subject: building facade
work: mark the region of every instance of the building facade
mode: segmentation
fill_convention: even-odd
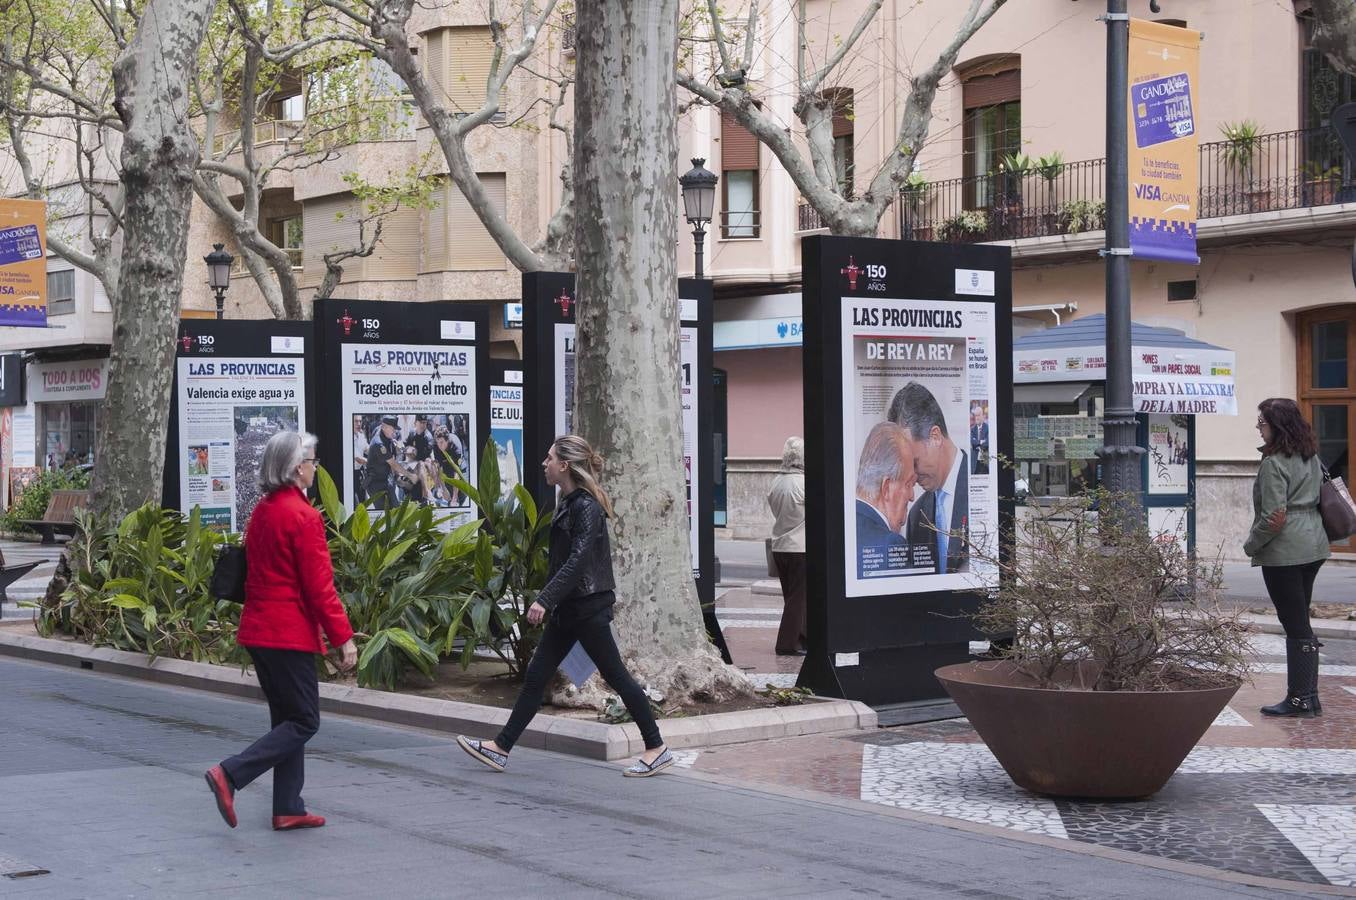
[[[1238,557],[1257,457],[1252,407],[1266,395],[1298,396],[1318,426],[1325,462],[1344,475],[1356,421],[1356,295],[1350,274],[1350,246],[1356,227],[1352,168],[1327,128],[1331,109],[1353,98],[1353,84],[1307,46],[1305,0],[1242,4],[1229,0],[1165,0],[1158,19],[1204,31],[1196,112],[1201,158],[1199,266],[1133,262],[1133,318],[1237,351],[1239,416],[1200,418],[1196,432],[1198,543]],[[881,238],[1000,242],[1013,248],[1015,329],[1021,333],[1103,310],[1105,37],[1096,3],[1033,0],[1005,6],[966,44],[939,88],[916,174],[878,224]],[[684,105],[674,179],[695,156],[720,177],[715,218],[706,241],[706,273],[716,284],[717,523],[731,536],[763,537],[772,523],[765,500],[785,437],[803,432],[799,240],[825,230],[777,159],[734,121],[706,104]],[[371,184],[415,169],[433,179],[447,166],[399,79],[369,60],[362,77],[391,87],[381,128],[328,149],[323,161],[275,170],[261,201],[265,233],[292,255],[305,298],[324,277],[324,255],[354,245],[359,211],[351,174]],[[866,182],[894,147],[913,73],[938,57],[967,5],[947,0],[887,1],[822,89],[833,97],[833,169],[843,192]],[[459,299],[503,303],[519,297],[519,277],[452,184],[443,180],[426,208],[402,208],[384,217],[381,242],[370,257],[348,260],[335,296],[365,299]],[[560,202],[566,141],[547,126],[550,85],[519,72],[505,86],[503,121],[473,133],[467,149],[488,192],[520,236],[535,241]],[[804,6],[808,60],[822,63],[868,5],[865,0],[760,1],[759,39],[747,79],[755,98],[800,141],[794,77],[799,35],[791,10]],[[42,333],[0,328],[0,352],[25,352],[31,386],[45,374],[31,367],[72,363],[87,371],[107,352],[111,314],[96,280],[54,256],[48,264],[53,326]],[[415,48],[430,79],[458,108],[477,108],[493,48],[490,27],[474,3],[421,6]],[[71,394],[11,409],[11,435],[34,429],[34,464],[81,447],[98,416],[97,397]],[[201,257],[218,241],[240,258],[230,229],[200,203],[195,203],[183,302],[185,315],[211,314],[214,304]],[[256,131],[255,152],[281,154],[305,122],[338,113],[315,105],[300,86],[292,97],[280,92],[273,121]],[[540,41],[534,61],[568,71],[573,59],[569,18],[562,16]],[[262,296],[239,268],[224,302],[229,317],[269,316]],[[499,319],[492,335],[494,356],[518,357],[516,332]],[[692,239],[680,224],[679,273],[692,274]],[[1017,174],[1003,159],[1023,153],[1036,162]],[[1242,149],[1223,130],[1241,124],[1251,136]],[[710,46],[697,40],[690,56],[709,67]],[[727,27],[736,28],[748,8],[739,5]],[[1147,4],[1135,2],[1131,13],[1149,17]]]

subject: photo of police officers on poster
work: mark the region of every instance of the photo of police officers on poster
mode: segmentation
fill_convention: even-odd
[[[443,476],[460,477],[475,484],[479,437],[476,419],[477,395],[474,346],[342,344],[340,348],[343,391],[344,452],[352,467],[345,477],[343,500],[349,508],[364,502],[373,514],[407,501],[433,507],[442,525],[449,527],[468,519],[474,511],[468,497],[445,483]]]
[[[996,570],[975,557],[992,556],[998,533],[997,467],[991,462],[987,417],[997,389],[993,367],[995,315],[992,303],[845,297],[842,304],[845,521],[848,525],[845,566],[847,596],[871,596],[944,590],[970,590],[996,584]]]

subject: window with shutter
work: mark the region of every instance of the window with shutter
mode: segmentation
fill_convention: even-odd
[[[425,251],[426,271],[501,271],[508,267],[506,258],[458,187],[449,180],[439,189],[439,204],[429,211],[429,227],[426,233],[429,244]],[[506,177],[504,173],[480,173],[479,177],[494,210],[502,216],[506,211]]]
[[[455,113],[469,114],[477,110],[484,104],[487,84],[495,49],[490,29],[486,26],[466,26],[443,29],[446,66],[444,88],[450,110]],[[494,120],[503,121],[502,108]],[[499,101],[502,106],[506,98],[501,90]]]
[[[372,255],[363,261],[363,280],[402,280],[415,278],[418,273],[420,248],[420,212],[417,208],[402,207],[382,217],[381,236]]]
[[[721,128],[722,207],[721,218],[721,237],[726,238],[755,238],[759,236],[759,142],[751,132],[739,123],[729,111],[722,111]]]
[[[1005,193],[999,174],[1000,164],[1005,156],[1021,152],[1021,83],[1019,58],[1008,56],[972,67],[962,74],[964,114],[963,125],[963,174],[966,178],[964,202],[967,209],[992,206],[999,195]]]
[[[352,194],[341,194],[306,202],[303,207],[303,286],[311,287],[319,285],[325,273],[324,254],[356,248],[358,244],[358,218],[361,213],[358,201]],[[345,277],[349,280],[361,280],[362,259],[352,259],[345,263]]]

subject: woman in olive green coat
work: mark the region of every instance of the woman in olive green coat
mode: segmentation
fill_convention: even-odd
[[[1322,714],[1317,692],[1318,646],[1309,619],[1313,584],[1320,567],[1330,555],[1329,544],[1318,509],[1319,493],[1323,478],[1314,432],[1293,400],[1272,397],[1259,404],[1257,426],[1264,445],[1260,448],[1263,458],[1253,488],[1254,519],[1244,549],[1254,566],[1261,566],[1265,584],[1286,635],[1288,696],[1280,703],[1260,709],[1264,715],[1309,718]]]

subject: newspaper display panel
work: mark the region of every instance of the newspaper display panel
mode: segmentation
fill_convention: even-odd
[[[256,479],[265,444],[278,430],[298,431],[306,420],[303,338],[289,337],[274,341],[277,357],[181,357],[177,360],[179,504],[184,511],[199,507],[203,526],[233,533],[242,530],[260,497]],[[200,345],[213,340],[213,334],[182,338]]]
[[[842,404],[844,424],[844,497],[846,597],[859,597],[952,590],[976,590],[997,585],[997,570],[977,557],[996,556],[999,517],[997,474],[989,459],[988,416],[997,395],[993,357],[995,349],[995,305],[986,302],[844,297],[842,304]]]
[[[448,341],[464,336],[466,345],[340,343],[340,382],[342,394],[343,452],[354,463],[351,477],[345,479],[344,502],[350,508],[364,502],[373,516],[406,500],[434,507],[441,527],[453,527],[475,515],[470,499],[444,482],[442,475],[458,475],[476,484],[477,449],[481,444],[480,423],[476,421],[477,396],[475,322],[442,321],[442,333]]]
[[[523,405],[524,391],[522,369],[504,369],[501,380],[490,383],[490,436],[495,442],[497,450],[502,494],[507,496],[523,479],[524,452],[523,443],[524,409]]]
[[[700,576],[700,520],[695,514],[693,486],[700,476],[698,456],[695,449],[695,439],[699,433],[697,392],[694,380],[698,367],[699,330],[696,325],[682,324],[679,336],[679,374],[682,409],[683,450],[690,550],[692,555],[694,576]],[[552,327],[555,365],[555,434],[561,435],[574,433],[575,375],[575,323],[557,323]],[[698,313],[697,301],[679,299],[680,319],[685,323],[696,321]]]

